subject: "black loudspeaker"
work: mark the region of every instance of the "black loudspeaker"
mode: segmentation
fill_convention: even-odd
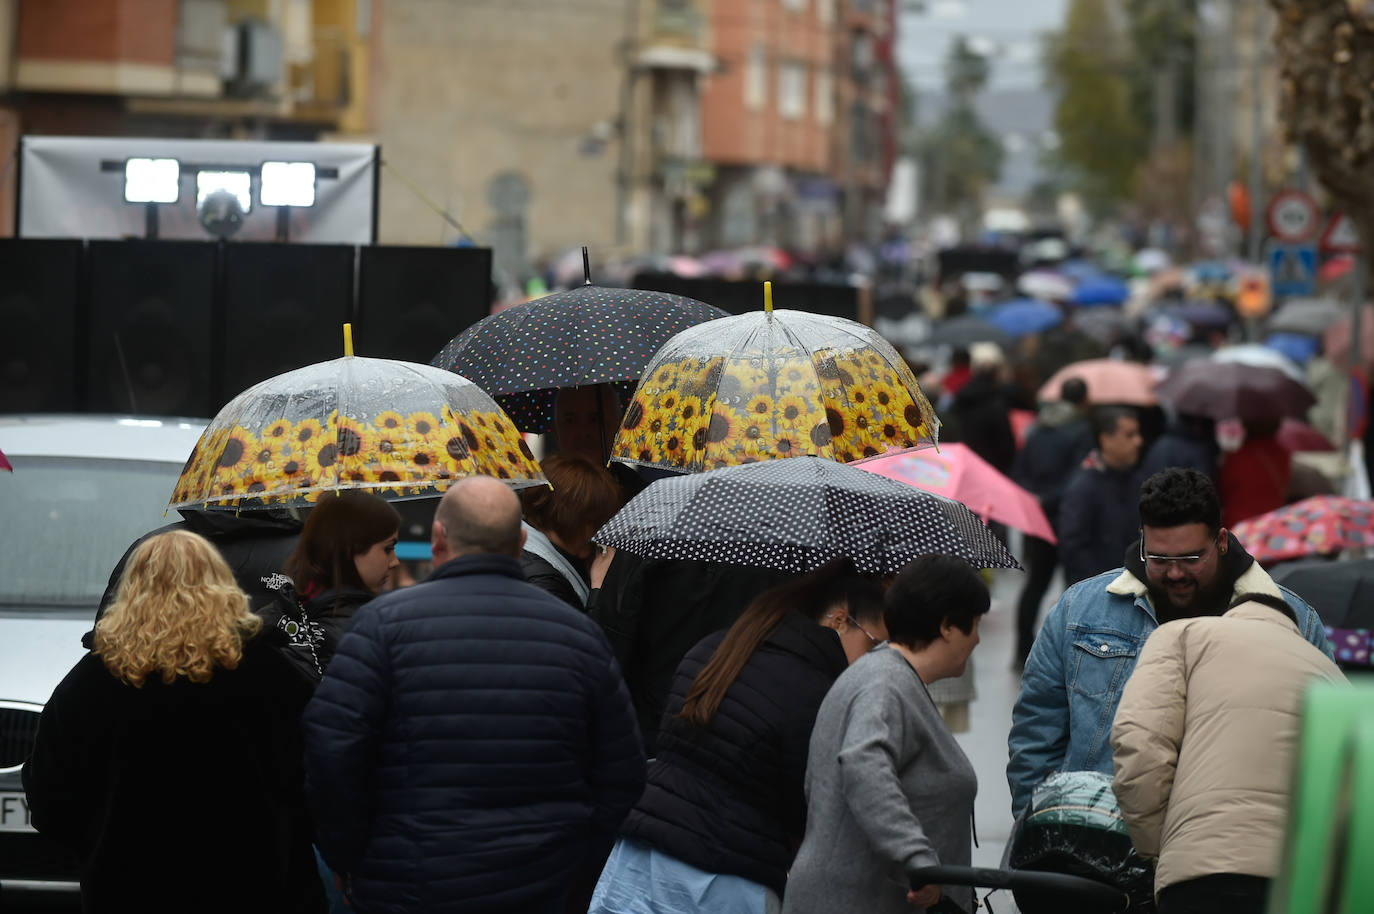
[[[256,243],[228,243],[223,248],[224,313],[220,381],[213,390],[221,405],[248,387],[275,375],[317,362],[340,358],[343,354],[342,323],[351,320],[355,248],[351,246]]]
[[[630,282],[633,288],[666,292],[684,296],[708,303],[736,315],[763,311],[763,281],[733,280],[713,277],[689,278],[670,273],[637,273]],[[803,311],[854,320],[859,319],[859,298],[857,289],[847,285],[789,281],[774,281],[772,285],[775,308]]]
[[[450,339],[491,312],[491,249],[483,248],[406,247],[372,246],[359,248],[358,332],[354,335],[358,354],[403,360],[428,364]]]
[[[84,249],[80,240],[48,240],[0,238],[0,329],[0,412],[76,411],[79,407],[78,365],[85,364],[77,355],[78,294]]]
[[[95,411],[208,417],[213,411],[211,392],[211,334],[215,284],[216,244],[211,242],[125,240],[88,243],[90,289],[88,406]]]

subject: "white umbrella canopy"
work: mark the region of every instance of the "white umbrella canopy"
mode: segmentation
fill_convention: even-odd
[[[1234,363],[1278,369],[1299,383],[1306,384],[1306,376],[1301,367],[1291,359],[1274,349],[1260,344],[1242,344],[1220,348],[1211,355],[1214,361],[1225,363]]]
[[[1074,291],[1074,283],[1067,277],[1057,272],[1049,270],[1034,270],[1026,273],[1019,277],[1016,284],[1018,291],[1029,296],[1051,301],[1060,301],[1068,299]]]

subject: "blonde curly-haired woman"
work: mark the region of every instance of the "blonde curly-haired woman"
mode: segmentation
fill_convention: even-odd
[[[42,713],[34,750],[22,773],[33,824],[39,831],[71,847],[80,856],[83,911],[324,911],[324,897],[311,846],[311,827],[304,803],[300,714],[312,690],[268,639],[226,563],[207,540],[187,531],[174,531],[154,536],[138,546],[127,563],[116,599],[95,628],[94,649],[66,675]]]

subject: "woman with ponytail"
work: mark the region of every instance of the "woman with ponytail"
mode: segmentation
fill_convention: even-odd
[[[761,914],[778,911],[788,868],[804,833],[806,803],[803,788],[810,735],[821,700],[844,668],[885,638],[882,588],[874,578],[858,574],[850,559],[838,559],[809,574],[773,588],[757,597],[729,630],[710,635],[691,649],[677,670],[643,797],[627,818],[596,889],[589,914],[685,914],[706,910],[715,914]]]

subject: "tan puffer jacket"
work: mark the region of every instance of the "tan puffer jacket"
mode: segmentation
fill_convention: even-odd
[[[1273,877],[1279,861],[1304,691],[1312,680],[1346,681],[1336,665],[1300,635],[1296,625],[1278,610],[1253,601],[1236,607],[1222,616],[1179,620],[1160,626],[1147,640],[1118,708],[1111,735],[1115,769],[1114,789],[1137,851],[1158,858],[1155,894],[1169,885],[1209,874],[1226,873]]]

